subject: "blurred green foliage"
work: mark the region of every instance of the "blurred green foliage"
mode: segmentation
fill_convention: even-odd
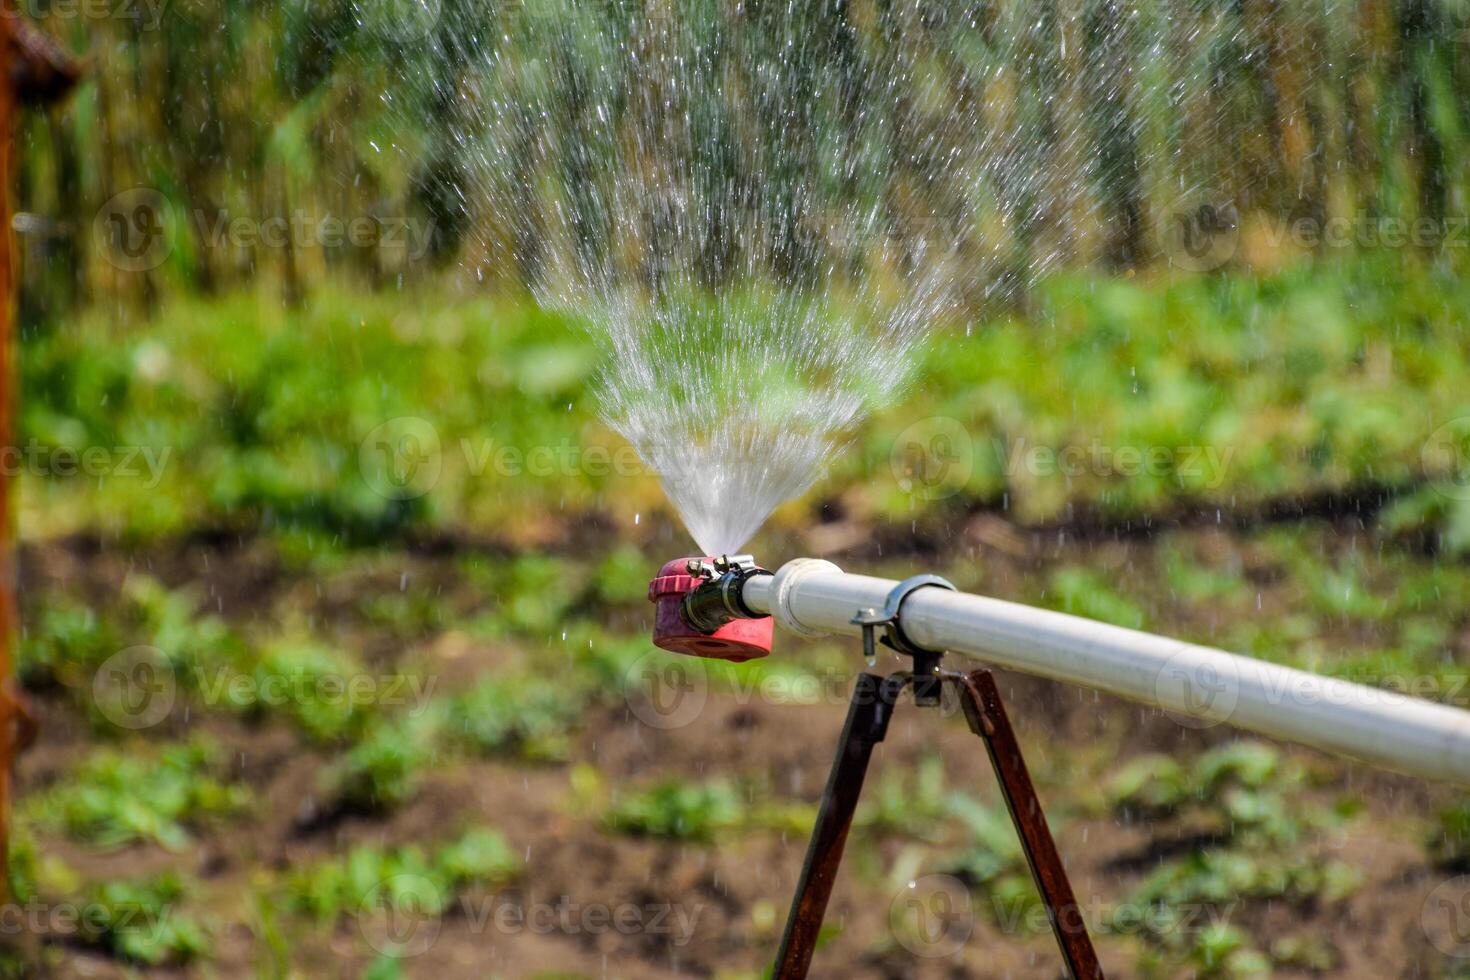
[[[243,811],[250,801],[249,789],[225,776],[218,746],[202,738],[148,752],[103,748],[94,751],[68,774],[63,782],[25,801],[25,816],[41,826],[59,829],[75,839],[103,848],[115,848],[143,839],[174,849],[184,848],[192,840],[188,828],[204,821],[230,817]]]
[[[497,673],[479,680],[471,690],[452,698],[447,706],[444,724],[447,737],[460,742],[470,751],[484,754],[509,753],[535,761],[566,760],[570,750],[568,735],[586,707],[585,697],[576,690],[576,685],[562,678],[552,678],[542,671],[522,674]]]
[[[360,739],[377,718],[374,699],[391,681],[388,677],[372,677],[356,659],[340,651],[304,642],[281,642],[256,652],[243,667],[248,684],[234,684],[225,676],[217,681],[223,704],[257,718],[270,714],[287,716],[307,737],[319,742],[339,742]],[[358,684],[360,680],[372,681],[371,687]]]
[[[645,790],[621,795],[606,812],[603,819],[609,829],[630,834],[707,842],[713,842],[720,833],[732,830],[744,819],[748,803],[738,787],[730,781],[718,780],[700,784],[665,782]]]
[[[394,849],[367,845],[354,847],[342,858],[290,872],[284,884],[289,906],[323,921],[334,921],[345,915],[367,917],[375,912],[399,910],[437,916],[446,912],[456,897],[472,886],[498,888],[517,878],[524,865],[498,831],[478,826],[428,849],[415,843]]]
[[[1439,865],[1452,870],[1462,870],[1470,865],[1470,800],[1461,799],[1438,813],[1426,841],[1426,845],[1431,855]]]
[[[1155,281],[1066,276],[1045,280],[1026,315],[983,322],[971,336],[939,336],[905,405],[871,422],[816,492],[890,520],[943,520],[958,507],[1004,505],[1013,521],[1042,525],[1091,513],[1120,523],[1209,508],[1248,514],[1340,496],[1385,501],[1384,530],[1452,550],[1470,546],[1470,512],[1454,490],[1466,478],[1464,457],[1429,450],[1437,428],[1470,414],[1470,371],[1460,355],[1470,281],[1452,270],[1381,255],[1293,269],[1261,280],[1235,276]],[[315,535],[317,550],[409,532],[489,527],[511,544],[540,542],[575,518],[610,515],[619,522],[666,511],[655,481],[603,425],[587,395],[592,343],[569,324],[521,306],[465,297],[369,296],[325,292],[293,312],[244,296],[213,303],[171,302],[144,328],[123,333],[92,316],[28,343],[23,434],[45,450],[142,446],[164,464],[95,480],[27,475],[22,527],[37,537],[94,527],[137,539],[208,527]],[[896,478],[890,460],[902,431],[935,415],[957,420],[974,462],[950,497],[931,500]],[[580,573],[528,555],[518,563],[486,565],[486,585],[521,585]],[[586,352],[580,367],[545,385],[527,367],[568,348]],[[516,614],[521,626],[546,628],[564,611],[532,601]],[[386,606],[372,614],[431,627],[440,613],[427,603],[414,612]],[[418,421],[412,455],[400,441],[379,442],[406,418]],[[406,492],[390,479],[404,465],[416,475]],[[543,603],[572,590],[525,591]]]
[[[1307,954],[1332,956],[1331,948],[1304,950],[1290,943],[1267,954],[1253,947],[1250,933],[1229,921],[1247,902],[1274,901],[1295,905],[1340,903],[1360,886],[1362,873],[1342,860],[1312,851],[1311,835],[1337,827],[1357,809],[1351,804],[1330,809],[1301,804],[1302,773],[1283,762],[1278,749],[1261,742],[1237,741],[1224,744],[1197,757],[1187,769],[1172,757],[1150,754],[1131,759],[1111,778],[1105,793],[1116,814],[1127,820],[1147,819],[1153,828],[1172,826],[1193,845],[1182,857],[1162,858],[1114,911],[1108,927],[1116,933],[1139,937],[1152,947],[1143,964],[1162,977],[1187,964],[1201,969],[1201,976],[1232,978],[1270,974],[1272,957],[1279,953],[1286,967]]]
[[[431,713],[410,712],[391,721],[384,721],[374,726],[321,775],[320,783],[328,791],[334,804],[353,811],[376,813],[392,810],[411,799],[435,759],[437,750],[433,737],[438,719]]]
[[[210,932],[200,921],[181,910],[180,904],[188,892],[185,882],[175,874],[168,872],[148,879],[138,880],[114,879],[98,883],[89,894],[78,937],[84,942],[101,947],[120,957],[147,966],[184,965],[207,955],[211,950]]]
[[[758,830],[807,835],[816,816],[813,807],[772,797],[769,788],[749,779],[719,779],[696,782],[665,780],[643,789],[614,790],[612,798],[603,808],[602,823],[608,831],[637,836],[711,844],[729,836]],[[583,785],[582,794],[598,795],[601,781],[592,781],[592,786]]]

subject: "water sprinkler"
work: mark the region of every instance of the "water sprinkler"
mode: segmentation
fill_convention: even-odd
[[[918,576],[901,582],[849,574],[827,561],[795,558],[771,574],[746,555],[680,559],[667,563],[649,587],[657,607],[654,643],[665,650],[740,662],[770,653],[773,623],[809,639],[838,633],[861,637],[871,666],[878,642],[912,658],[912,668],[886,676],[860,672],[772,973],[773,980],[802,980],[806,977],[873,749],[884,738],[901,693],[911,689],[916,705],[933,706],[945,684],[955,691],[971,731],[983,740],[1071,978],[1101,980],[1104,976],[991,671],[982,666],[963,674],[941,668],[945,653],[967,654],[992,664],[1112,694],[1210,725],[1223,723],[1419,776],[1470,786],[1470,714],[1457,708],[1082,618],[961,592],[937,576]]]
[[[879,641],[902,652],[920,651],[919,675],[930,676],[924,650],[966,655],[992,665],[1082,686],[1211,725],[1222,723],[1412,775],[1470,786],[1470,712],[1448,705],[1294,669],[1200,645],[1011,602],[921,584],[940,585],[942,580],[916,578],[902,582],[848,573],[826,560],[797,558],[768,575],[743,557],[683,559],[666,564],[650,588],[650,597],[660,604],[655,644],[671,651],[720,656],[718,644],[709,653],[679,645],[680,638],[720,639],[742,629],[759,628],[758,657],[770,653],[772,621],[799,637],[812,638],[841,634],[862,638],[884,629]],[[704,591],[689,605],[709,604],[723,615],[758,615],[770,618],[731,620],[711,634],[703,612],[693,614],[706,628],[695,628],[684,619],[684,596],[698,588]]]
[[[769,615],[751,609],[743,599],[745,585],[753,578],[772,575],[758,566],[750,555],[683,558],[666,563],[649,585],[649,598],[655,605],[654,644],[663,650],[706,658],[742,662],[770,655],[772,647],[773,624]]]

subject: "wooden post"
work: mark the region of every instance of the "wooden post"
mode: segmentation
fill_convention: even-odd
[[[13,0],[0,0],[0,447],[13,445],[18,396],[15,375],[14,287],[15,281],[12,205],[15,133],[20,110],[29,105],[44,105],[63,97],[79,78],[80,68],[55,42],[21,19]],[[18,692],[13,678],[13,650],[16,622],[16,573],[10,476],[0,472],[0,897],[9,898],[9,826],[11,774],[15,755],[35,737],[35,723]]]

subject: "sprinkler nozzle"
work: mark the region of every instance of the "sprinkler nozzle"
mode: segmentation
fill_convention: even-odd
[[[654,642],[659,648],[689,655],[740,662],[769,655],[772,642],[772,620],[767,616],[754,612],[745,605],[741,594],[746,581],[752,577],[771,573],[758,567],[749,555],[675,559],[667,563],[649,585],[649,599],[656,604]]]

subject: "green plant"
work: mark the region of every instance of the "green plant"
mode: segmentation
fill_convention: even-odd
[[[707,842],[713,840],[718,832],[741,825],[748,811],[748,802],[733,782],[716,780],[707,783],[691,785],[675,781],[662,782],[649,789],[621,795],[604,813],[603,822],[611,831],[636,835]]]
[[[1288,812],[1284,795],[1299,783],[1299,773],[1282,768],[1278,752],[1268,744],[1246,740],[1229,743],[1200,755],[1188,771],[1168,756],[1149,754],[1129,761],[1106,785],[1106,795],[1113,808],[1122,816],[1135,814],[1155,818],[1176,816],[1186,811],[1208,818],[1220,833],[1247,842],[1254,840],[1286,843],[1300,834],[1300,822]]]
[[[1035,924],[1040,902],[1010,815],[1003,806],[990,806],[967,794],[953,793],[945,798],[944,808],[947,815],[957,820],[962,830],[960,842],[942,857],[940,867],[944,872],[955,875],[988,898],[986,906],[1002,930],[1011,933]]]
[[[90,712],[99,723],[105,720],[91,694],[95,676],[106,660],[130,647],[149,646],[173,672],[175,680],[183,690],[195,689],[210,673],[241,657],[244,646],[220,618],[199,612],[197,597],[188,589],[170,589],[147,575],[130,575],[117,601],[101,605],[83,604],[66,595],[49,596],[28,616],[19,654],[18,670],[24,683],[32,689],[61,689]]]
[[[362,980],[401,980],[405,975],[401,958],[382,952],[367,968],[362,975]]]
[[[242,644],[220,617],[200,611],[200,599],[193,589],[172,589],[146,575],[129,576],[125,587],[122,625],[125,632],[162,651],[184,674],[205,669],[210,665],[240,656],[243,652]]]
[[[1148,754],[1128,761],[1107,784],[1106,792],[1114,808],[1124,815],[1138,814],[1147,817],[1157,817],[1171,815],[1189,800],[1193,790],[1186,769],[1171,757],[1159,754]]]
[[[1056,609],[1108,623],[1142,629],[1146,619],[1144,611],[1134,602],[1126,597],[1115,588],[1111,581],[1100,573],[1086,568],[1072,567],[1059,570],[1051,577],[1049,590],[1045,598],[1046,603]]]
[[[1439,811],[1433,829],[1426,842],[1427,850],[1435,863],[1449,870],[1462,870],[1470,866],[1470,800],[1461,799]]]
[[[29,618],[21,638],[17,669],[21,680],[28,688],[37,689],[59,686],[80,687],[83,682],[90,683],[90,673],[110,655],[125,646],[91,606],[83,605],[68,597],[58,596],[37,609]]]
[[[1243,510],[1376,484],[1401,490],[1383,520],[1416,499],[1428,503],[1414,526],[1448,546],[1469,538],[1446,534],[1467,524],[1424,480],[1456,475],[1425,466],[1423,419],[1456,419],[1470,371],[1457,356],[1467,280],[1450,269],[1425,267],[1400,256],[1306,265],[1267,276],[1114,279],[1083,271],[1039,279],[1029,317],[1001,315],[977,330],[937,336],[919,368],[928,383],[898,412],[859,431],[854,451],[835,460],[826,493],[926,528],[943,518],[945,505],[1011,500],[1010,518],[1024,525],[1065,519],[1070,507],[1121,521],[1226,501]],[[322,290],[295,308],[261,307],[249,296],[168,300],[122,344],[95,344],[110,328],[104,316],[86,315],[27,342],[24,432],[56,445],[167,445],[194,465],[165,467],[157,485],[20,477],[39,534],[93,527],[145,538],[205,526],[285,528],[341,547],[385,540],[413,527],[494,526],[507,538],[596,512],[600,491],[614,482],[635,511],[662,508],[652,484],[571,467],[536,480],[483,480],[498,450],[561,443],[571,431],[605,450],[614,444],[585,400],[559,396],[578,389],[596,356],[587,337],[567,321],[525,306],[473,297],[437,297],[431,313],[415,292],[374,295]],[[577,607],[594,601],[631,609],[639,598],[626,575],[589,579],[578,565],[532,555],[520,569],[487,562],[484,594],[497,598],[505,627],[544,636]],[[894,438],[914,417],[953,416],[975,436],[975,466],[958,502],[926,503],[871,475],[887,471]],[[359,470],[358,447],[385,419],[421,416],[439,432],[441,474],[430,492],[405,502],[375,492]],[[1007,454],[1094,446],[1162,451],[1169,465],[1127,476],[1108,464],[1076,474],[1018,466]],[[1384,598],[1348,563],[1303,579],[1314,610],[1328,616],[1377,616]],[[1166,578],[1188,602],[1247,599],[1233,569],[1208,575],[1186,556],[1166,562]],[[1141,611],[1105,579],[1055,583],[1079,611],[1093,585],[1112,586],[1091,614],[1128,623]],[[435,623],[438,611],[414,601],[387,615],[415,629]],[[572,366],[543,381],[516,374],[554,352]],[[171,368],[149,384],[139,380],[136,360],[166,350]],[[1363,361],[1371,350],[1385,368],[1370,378]]]
[[[987,885],[1025,870],[1024,855],[1008,812],[1002,807],[989,806],[966,794],[951,794],[946,801],[946,811],[960,821],[966,833],[965,842],[950,860],[949,866],[973,883]]]
[[[886,773],[873,791],[868,792],[855,817],[855,827],[877,835],[902,835],[929,841],[937,841],[942,823],[954,810],[944,792],[944,770],[942,760],[936,755],[929,755],[921,761],[916,771],[905,768],[896,772]]]
[[[1227,924],[1211,923],[1200,932],[1189,955],[1188,961],[1198,969],[1196,976],[1203,980],[1244,980],[1251,978],[1269,978],[1272,973],[1271,963],[1264,955],[1250,946],[1249,938],[1241,931]]]
[[[81,885],[78,872],[57,853],[55,848],[43,848],[38,842],[23,809],[12,823],[9,836],[8,887],[8,901],[22,905],[30,902],[75,893]]]
[[[256,972],[258,976],[274,977],[287,975],[290,969],[292,944],[282,928],[281,919],[283,911],[276,897],[265,888],[253,887],[250,894],[251,909],[250,928],[257,941]]]
[[[76,766],[64,781],[29,801],[24,809],[38,824],[60,828],[69,836],[98,847],[111,848],[148,839],[174,850],[188,845],[190,838],[188,828],[208,820],[231,816],[243,810],[251,800],[247,788],[230,780],[223,772],[223,761],[218,747],[207,739],[198,738],[157,751],[138,745],[125,750],[107,748],[97,750]]]
[[[341,859],[317,864],[289,874],[285,887],[289,907],[323,921],[357,913],[370,903],[390,904],[411,898],[426,913],[441,914],[457,894],[472,886],[494,887],[508,883],[522,872],[522,861],[499,832],[489,828],[474,828],[427,851],[418,844],[389,849],[371,846],[358,846]]]
[[[1326,972],[1337,968],[1341,960],[1341,955],[1329,938],[1320,935],[1303,934],[1283,936],[1271,944],[1269,954],[1272,962],[1280,966],[1319,973]]]
[[[385,685],[380,678],[369,678],[362,664],[345,652],[306,641],[279,641],[267,645],[248,669],[249,683],[237,686],[225,675],[218,680],[219,698],[232,707],[259,717],[278,714],[290,719],[305,735],[318,742],[350,742],[361,738],[379,716],[376,698]],[[359,685],[360,679],[371,679],[371,684]]]
[[[111,880],[97,885],[89,895],[81,917],[80,938],[117,956],[151,966],[188,963],[210,953],[209,931],[195,919],[179,911],[177,907],[186,894],[184,882],[174,874],[166,873],[143,881]]]
[[[1219,922],[1200,928],[1202,910],[1229,907],[1242,900],[1280,901],[1294,906],[1339,902],[1358,887],[1362,874],[1345,862],[1303,852],[1299,845],[1307,827],[1328,827],[1341,816],[1287,803],[1300,784],[1299,772],[1283,764],[1278,750],[1264,743],[1245,740],[1227,743],[1200,755],[1188,770],[1166,757],[1151,754],[1131,761],[1108,783],[1107,796],[1117,812],[1175,821],[1206,841],[1184,856],[1163,862],[1134,888],[1125,907],[1130,918],[1116,918],[1108,924],[1115,931],[1140,934],[1155,948],[1159,962],[1193,965],[1202,977],[1238,978],[1270,975],[1271,962],[1240,929]],[[1148,913],[1132,918],[1138,909]]]
[[[569,748],[569,732],[585,708],[584,698],[577,686],[565,677],[550,678],[544,672],[529,671],[520,673],[486,675],[469,691],[450,699],[445,709],[444,734],[452,743],[481,754],[508,753],[536,761],[565,759]]]
[[[1160,545],[1161,563],[1168,589],[1174,597],[1195,603],[1210,603],[1216,606],[1236,604],[1249,596],[1249,583],[1242,573],[1238,558],[1232,559],[1224,568],[1211,561],[1203,561],[1174,541],[1165,539]]]
[[[409,640],[441,629],[454,618],[441,595],[423,590],[409,592],[400,590],[371,596],[363,603],[362,611],[366,619],[375,626],[388,630],[402,639]]]
[[[18,827],[11,827],[8,837],[6,894],[11,902],[24,903],[36,897],[39,891],[37,867],[38,857],[35,841],[29,833]]]
[[[1213,848],[1193,852],[1188,858],[1164,864],[1146,878],[1132,893],[1133,900],[1143,906],[1192,907],[1227,904],[1238,899],[1282,899],[1295,903],[1318,899],[1330,903],[1339,901],[1354,890],[1361,879],[1361,874],[1341,861],[1306,858],[1291,860],[1280,854],[1250,855],[1226,848]]]
[[[331,795],[342,807],[363,812],[380,812],[393,809],[408,801],[417,791],[424,769],[433,758],[441,720],[437,712],[425,711],[411,714],[373,728],[324,773],[323,782]]]

